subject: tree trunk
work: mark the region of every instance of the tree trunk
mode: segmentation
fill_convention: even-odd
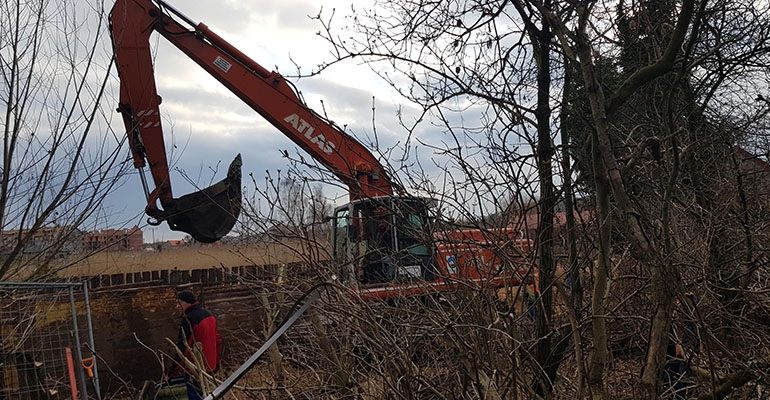
[[[549,25],[544,21],[542,29],[530,33],[533,39],[535,56],[537,63],[538,103],[536,111],[538,136],[537,151],[538,174],[540,187],[540,201],[538,229],[539,276],[540,298],[536,323],[537,336],[540,340],[536,347],[536,359],[546,376],[536,379],[535,392],[547,399],[553,397],[552,384],[555,380],[559,361],[555,357],[552,347],[551,332],[552,328],[551,324],[553,311],[553,282],[555,271],[555,264],[553,256],[553,247],[554,217],[556,202],[554,190],[552,163],[554,152],[551,135],[550,118],[551,120],[550,93],[551,80],[550,71],[550,44],[552,37]]]
[[[611,242],[610,194],[609,185],[606,178],[606,172],[603,165],[597,144],[598,139],[594,133],[592,140],[593,164],[595,183],[596,202],[599,238],[599,253],[598,258],[594,266],[593,279],[592,301],[591,305],[592,319],[593,351],[590,358],[588,376],[588,385],[594,399],[605,399],[603,381],[604,370],[608,359],[608,331],[606,317],[605,297],[608,290],[609,283]]]

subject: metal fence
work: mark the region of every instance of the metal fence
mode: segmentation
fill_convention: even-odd
[[[38,283],[30,282],[20,283],[0,282],[0,399],[38,400],[55,398],[75,400],[93,398],[101,400],[95,349],[91,321],[87,282],[79,283]]]

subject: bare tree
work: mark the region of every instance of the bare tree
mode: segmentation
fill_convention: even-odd
[[[334,31],[334,18],[322,20],[327,38],[335,47],[338,62],[351,58],[367,59],[376,71],[408,100],[420,107],[416,118],[400,115],[409,143],[413,141],[433,151],[434,172],[444,179],[436,186],[418,185],[418,189],[441,199],[444,213],[467,228],[519,227],[524,234],[537,238],[538,247],[533,256],[539,266],[539,295],[535,308],[536,330],[530,334],[537,338],[530,350],[536,356],[522,361],[527,373],[517,375],[514,392],[520,390],[521,381],[532,378],[534,393],[549,397],[571,332],[567,329],[554,332],[556,324],[553,317],[553,286],[556,269],[554,254],[554,218],[558,202],[553,183],[555,147],[553,83],[553,46],[550,22],[540,17],[541,11],[525,3],[483,2],[464,4],[457,2],[431,3],[405,1],[377,4],[374,10],[359,10],[351,24],[357,31],[354,37]],[[484,363],[469,365],[468,371],[481,389],[498,384],[493,378],[481,379],[481,375],[493,375]],[[444,135],[439,142],[425,139],[430,131],[439,131]],[[528,213],[539,217],[534,226],[527,226]],[[420,122],[429,119],[436,127],[428,130]],[[492,249],[504,255],[504,249]],[[411,150],[405,145],[405,155]],[[519,338],[518,333],[508,338]]]
[[[439,197],[446,226],[474,227],[486,232],[513,225],[539,241],[534,256],[523,261],[502,246],[488,246],[509,264],[529,262],[540,267],[540,297],[532,308],[515,289],[510,297],[461,285],[455,293],[415,300],[364,303],[352,301],[343,289],[330,296],[303,332],[272,352],[274,389],[296,396],[442,398],[608,397],[632,393],[647,398],[697,396],[724,397],[737,386],[764,379],[766,349],[747,351],[749,342],[767,343],[768,338],[755,321],[767,319],[765,260],[767,245],[766,193],[760,189],[766,160],[736,150],[738,144],[766,145],[767,103],[759,89],[756,104],[746,104],[738,90],[766,72],[748,59],[767,60],[766,34],[741,47],[739,36],[766,26],[766,12],[746,13],[747,4],[670,2],[552,4],[547,2],[386,2],[370,13],[361,9],[348,26],[356,29],[355,35],[337,34],[334,18],[318,17],[336,53],[335,62],[362,57],[419,109],[416,115],[400,114],[406,138],[399,146],[402,156],[390,158],[411,188]],[[268,183],[261,195],[267,204],[252,207],[253,221],[300,242],[320,244],[308,227],[317,221],[310,184],[293,172]],[[312,276],[332,274],[315,250],[294,245],[307,262],[281,269],[268,278],[277,287],[263,298],[267,322],[263,336],[273,330],[279,315]],[[690,371],[704,379],[672,375],[667,368],[684,345],[696,348],[686,356]],[[428,148],[441,185],[430,181],[422,156],[410,158],[417,147]],[[566,234],[553,225],[559,195],[568,218]],[[566,248],[570,280],[559,274],[557,252]],[[552,170],[561,156],[561,188],[557,187]],[[540,220],[535,230],[525,224],[534,212]],[[588,200],[572,201],[581,190]],[[441,134],[440,140],[429,141],[429,133]],[[582,298],[581,281],[590,289]],[[623,356],[629,363],[612,363]]]
[[[672,336],[675,299],[685,300],[696,287],[686,266],[693,261],[692,243],[680,228],[689,223],[705,223],[702,219],[684,216],[677,198],[687,198],[691,183],[698,182],[698,187],[717,189],[707,197],[721,204],[734,203],[735,197],[716,188],[724,188],[723,171],[741,174],[741,168],[727,163],[738,142],[735,130],[726,129],[724,121],[735,121],[735,117],[715,119],[709,110],[721,107],[712,94],[731,92],[748,83],[755,71],[749,58],[767,58],[765,38],[756,38],[744,46],[730,33],[744,31],[749,26],[763,30],[767,11],[751,12],[737,18],[737,10],[746,10],[745,6],[715,2],[683,3],[650,1],[639,3],[629,15],[620,2],[617,34],[624,40],[619,64],[623,67],[619,77],[601,68],[612,67],[601,59],[612,39],[594,28],[605,25],[590,21],[605,11],[598,6],[577,7],[578,20],[585,23],[569,28],[551,13],[563,47],[579,63],[586,97],[590,105],[591,136],[594,162],[592,167],[600,219],[605,225],[617,220],[622,240],[606,236],[614,230],[605,228],[603,236],[613,246],[628,242],[631,255],[649,275],[651,304],[649,332],[645,363],[639,386],[647,398],[657,398],[662,392],[662,369],[669,364],[668,355],[676,338]],[[731,109],[733,114],[752,115],[743,121],[756,123],[763,111],[745,103]],[[721,244],[731,236],[743,243],[752,242],[721,229],[717,239]],[[612,246],[602,246],[603,259],[609,259]],[[668,395],[685,396],[668,386]],[[702,186],[704,180],[713,181],[713,185]],[[594,385],[598,391],[603,385],[597,380]]]
[[[539,188],[538,208],[544,216],[552,209],[548,194],[548,151],[555,134],[547,134],[546,106],[562,106],[552,97],[549,103],[532,100],[548,92],[536,71],[565,76],[573,66],[578,73],[565,78],[587,112],[580,117],[585,130],[563,143],[586,166],[580,177],[594,202],[598,236],[589,251],[579,256],[571,251],[570,266],[581,256],[596,261],[590,270],[591,296],[590,323],[591,358],[585,376],[592,397],[604,399],[612,346],[610,321],[630,301],[643,305],[622,316],[645,320],[644,367],[636,385],[646,398],[656,398],[663,393],[663,371],[671,343],[677,298],[682,305],[699,282],[688,267],[694,259],[704,259],[684,227],[695,225],[714,227],[715,218],[737,212],[745,226],[763,226],[745,200],[742,179],[746,174],[744,158],[732,156],[738,143],[767,143],[759,127],[766,122],[767,102],[756,82],[767,82],[766,41],[766,5],[684,1],[553,4],[541,1],[515,2],[476,1],[431,3],[407,1],[380,3],[372,10],[359,10],[348,25],[355,35],[334,28],[334,18],[322,19],[324,34],[334,46],[336,62],[361,57],[422,111],[414,121],[402,120],[410,140],[420,141],[421,121],[428,120],[441,127],[447,140],[439,145],[428,143],[448,179],[437,194],[458,202],[454,213],[470,224],[488,220],[484,205],[494,204],[507,190],[518,195]],[[734,221],[718,218],[723,229],[696,242],[709,244],[709,268],[730,266],[730,285],[716,284],[732,298],[745,296],[753,272],[763,263],[756,258],[767,247],[750,228],[736,236]],[[540,255],[547,291],[552,268],[549,264],[547,227],[540,226]],[[637,267],[639,285],[614,282],[613,271]],[[556,45],[556,57],[564,56],[566,67],[548,70],[547,55],[537,50]],[[726,258],[725,247],[743,248],[741,267],[734,270]],[[694,182],[701,191],[699,204],[680,204],[680,199],[690,198]],[[739,302],[731,301],[725,318],[746,315]],[[581,330],[580,310],[572,308],[573,329]],[[711,368],[711,393],[723,393]],[[706,221],[693,214],[696,209],[709,210]],[[511,147],[513,137],[530,147]],[[581,137],[588,143],[585,153],[579,151]],[[708,276],[719,276],[725,269],[711,269]],[[747,376],[745,367],[734,367],[745,380]],[[543,356],[539,356],[539,368],[549,368]],[[539,41],[552,32],[556,42]],[[568,177],[572,166],[566,161],[563,173]],[[698,320],[691,306],[688,320]],[[665,395],[682,396],[668,388]],[[535,170],[538,178],[521,172]],[[566,196],[572,196],[572,188],[564,187]],[[564,99],[577,100],[565,91]]]
[[[4,137],[2,173],[0,184],[0,225],[3,235],[0,279],[40,278],[53,272],[51,261],[67,246],[78,245],[78,228],[99,209],[106,194],[115,187],[118,178],[124,171],[119,150],[122,139],[111,133],[109,122],[112,114],[101,107],[108,88],[111,50],[106,46],[104,24],[105,13],[100,2],[57,2],[41,0],[30,2],[6,2],[0,8],[0,71],[3,83],[0,95],[4,109],[2,124]]]

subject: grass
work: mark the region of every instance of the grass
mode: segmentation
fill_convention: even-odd
[[[195,247],[183,247],[167,249],[160,251],[130,251],[112,252],[104,251],[80,260],[83,256],[73,256],[67,261],[73,265],[58,273],[62,277],[87,276],[160,270],[187,270],[254,265],[264,265],[295,262],[303,260],[298,254],[300,249],[295,250],[293,246],[277,243],[267,243],[254,245],[242,246],[218,244]]]

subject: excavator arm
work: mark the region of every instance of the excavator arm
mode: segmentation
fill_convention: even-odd
[[[149,166],[155,187],[151,191],[143,179],[148,202],[145,213],[159,222],[166,220],[171,228],[189,233],[198,241],[213,242],[227,234],[235,223],[241,207],[240,174],[240,155],[231,163],[227,178],[211,187],[177,199],[173,198],[160,116],[161,99],[156,89],[150,45],[150,34],[157,32],[199,65],[316,160],[335,174],[349,189],[351,200],[392,195],[394,185],[377,159],[360,143],[306,106],[286,79],[278,73],[267,70],[210,30],[205,24],[194,22],[161,0],[117,0],[110,14],[110,28],[120,80],[120,100],[118,111],[122,113],[135,167]]]

